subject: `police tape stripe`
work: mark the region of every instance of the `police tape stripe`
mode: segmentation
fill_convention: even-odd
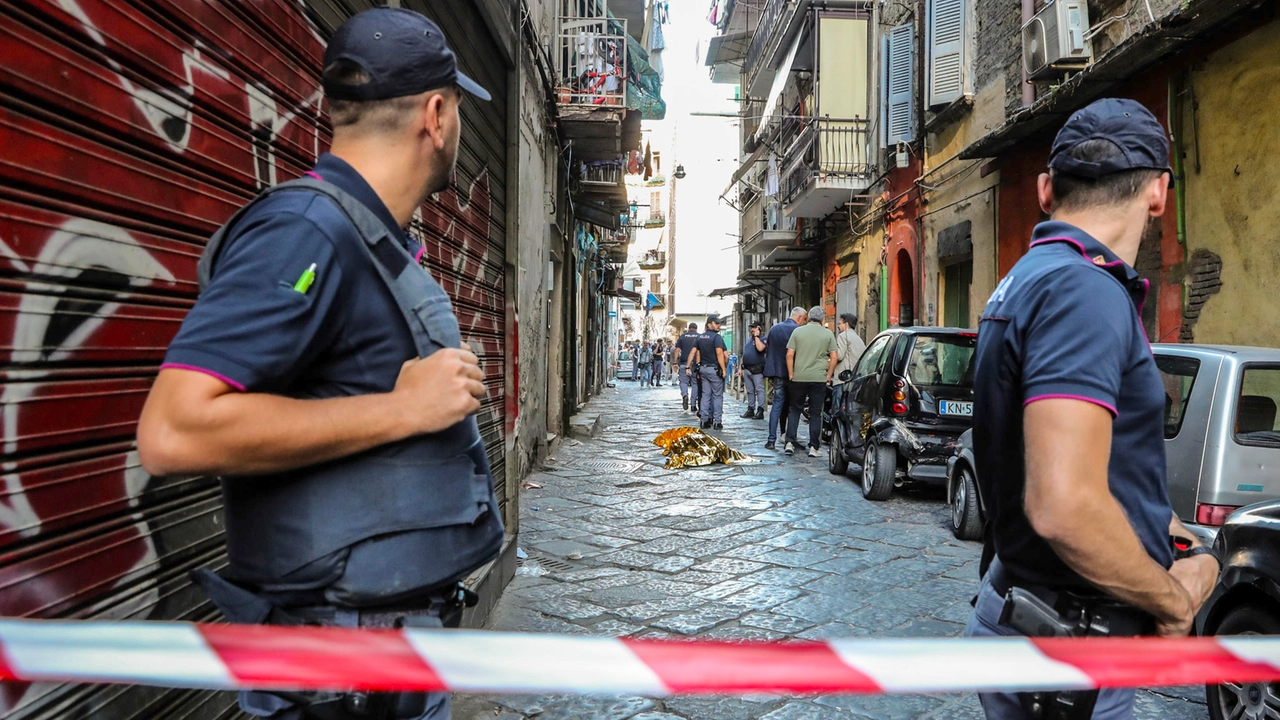
[[[634,695],[781,693],[797,694],[954,692],[984,690],[1068,689],[1280,681],[1280,637],[1165,639],[1143,638],[1037,639],[1018,638],[845,639],[822,642],[737,643],[722,641],[671,641],[454,630],[361,630],[173,623],[0,619],[0,680],[117,683],[216,689],[442,690],[499,693],[629,694]]]

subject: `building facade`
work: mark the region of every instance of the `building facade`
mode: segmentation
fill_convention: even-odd
[[[1280,70],[1275,1],[1077,0],[1006,2],[999,0],[916,0],[896,3],[775,0],[749,8],[729,0],[719,0],[712,13],[722,32],[706,56],[714,80],[738,86],[741,100],[741,162],[725,195],[741,212],[742,254],[740,284],[723,292],[737,295],[742,314],[775,321],[790,303],[855,314],[864,337],[896,324],[975,327],[983,306],[1000,279],[1026,250],[1031,230],[1043,217],[1034,190],[1054,134],[1069,114],[1101,96],[1124,96],[1142,101],[1170,131],[1177,182],[1168,212],[1144,240],[1136,268],[1152,283],[1142,316],[1151,341],[1277,345],[1276,306],[1264,300],[1275,280],[1275,253],[1259,244],[1277,218],[1277,172],[1269,161],[1279,137],[1274,114],[1264,110],[1279,92],[1272,81]],[[863,18],[868,39],[839,42],[840,62],[832,63],[822,41]],[[870,119],[867,133],[841,119]],[[852,149],[837,138],[852,137]]]

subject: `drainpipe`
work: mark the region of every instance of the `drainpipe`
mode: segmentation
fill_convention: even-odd
[[[1022,106],[1027,107],[1033,104],[1035,99],[1034,87],[1029,83],[1025,63],[1023,63],[1022,76]],[[1034,0],[1022,0],[1022,23],[1024,27],[1034,16]]]

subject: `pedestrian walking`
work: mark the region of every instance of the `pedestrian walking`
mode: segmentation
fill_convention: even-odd
[[[651,347],[648,342],[640,343],[637,355],[639,374],[638,380],[640,385],[643,387],[649,386],[651,380],[653,365],[653,356]]]
[[[821,433],[823,404],[838,360],[837,343],[834,333],[823,325],[826,311],[820,306],[814,306],[808,312],[808,322],[790,335],[787,346],[787,362],[789,382],[790,412],[785,453],[792,456],[796,448],[799,421],[807,402],[809,422],[808,456],[818,458]]]
[[[478,358],[465,348],[449,296],[416,259],[423,249],[404,229],[428,197],[449,187],[463,126],[458,113],[463,92],[487,102],[490,94],[461,73],[440,29],[426,17],[406,9],[376,8],[352,16],[332,35],[325,51],[322,81],[333,129],[331,145],[305,177],[267,188],[211,237],[199,262],[200,295],[170,346],[139,421],[137,443],[142,466],[153,475],[220,476],[228,563],[221,576],[203,568],[192,576],[231,622],[354,627],[458,626],[463,606],[475,600],[459,581],[498,556],[504,535],[485,448],[474,416],[486,392]],[[277,718],[449,718],[451,701],[446,693],[345,693],[246,691],[238,699],[248,715]]]
[[[659,387],[662,385],[663,359],[664,353],[663,346],[661,341],[656,341],[652,355],[652,366],[651,385]]]
[[[769,415],[768,437],[764,448],[774,451],[776,440],[781,436],[785,440],[789,418],[787,354],[787,345],[791,335],[801,324],[807,321],[807,311],[800,307],[793,307],[788,319],[774,325],[769,331],[766,342],[765,376],[773,382],[773,402]]]
[[[752,322],[749,327],[749,336],[744,345],[741,371],[747,396],[748,410],[741,416],[745,418],[763,419],[766,401],[764,391],[764,375],[767,345],[761,334],[761,322]]]
[[[694,380],[688,360],[696,344],[698,333],[696,323],[689,323],[685,331],[677,340],[675,345],[678,379],[682,397],[683,409],[690,410],[691,402],[696,413],[697,401],[697,388],[698,382]]]
[[[838,361],[832,383],[832,396],[833,412],[838,411],[842,406],[844,391],[848,382],[852,379],[858,361],[867,346],[855,329],[857,317],[850,313],[845,313],[840,316],[838,325],[837,344]]]
[[[640,381],[640,370],[639,343],[632,341],[630,345],[632,366],[631,381]]]
[[[1112,636],[1148,635],[1185,636],[1216,582],[1219,566],[1213,555],[1175,518],[1168,498],[1164,441],[1165,391],[1139,314],[1148,286],[1133,267],[1146,231],[1166,209],[1170,179],[1168,134],[1146,108],[1132,100],[1102,99],[1071,115],[1052,145],[1048,173],[1038,176],[1039,201],[1050,219],[1034,228],[1029,249],[1000,283],[983,311],[976,353],[974,447],[977,475],[989,522],[984,558],[989,560],[965,635],[974,636],[1038,634],[1045,624],[1019,625],[1009,613],[1023,603],[1014,590],[1040,599],[1073,626],[1082,613],[1093,619],[1088,635],[1101,626]],[[1117,688],[1098,691],[979,695],[990,720],[1056,717],[1132,718],[1135,690]],[[1171,535],[1191,549],[1178,551]]]
[[[690,369],[697,367],[697,376],[700,380],[701,392],[700,408],[701,428],[723,428],[722,420],[724,383],[727,373],[727,347],[719,333],[721,319],[713,314],[707,318],[706,330],[697,336],[697,340],[689,362]]]
[[[673,369],[678,363],[674,346],[669,338],[664,341],[664,358],[665,362],[664,371],[664,379],[671,383],[672,377]]]

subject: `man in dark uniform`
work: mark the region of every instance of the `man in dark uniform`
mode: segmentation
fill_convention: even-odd
[[[760,321],[753,321],[749,326],[749,336],[744,345],[740,373],[743,377],[748,401],[748,408],[741,418],[763,419],[766,402],[764,391],[764,378],[766,343],[761,333],[762,327]]]
[[[775,450],[779,433],[785,438],[788,430],[789,397],[788,393],[789,373],[787,366],[787,347],[791,334],[802,324],[807,323],[807,311],[800,307],[793,307],[788,319],[776,324],[769,330],[766,343],[765,377],[773,382],[773,402],[769,416],[768,438],[764,449]]]
[[[1138,102],[1105,98],[1072,115],[1051,148],[1050,173],[1039,175],[1039,200],[1051,219],[1035,227],[1029,250],[997,287],[982,315],[976,361],[974,443],[977,474],[990,518],[986,556],[991,558],[966,633],[971,636],[1020,635],[1045,626],[1018,622],[1018,611],[1037,599],[1055,611],[1073,634],[1098,634],[1081,616],[1091,616],[1117,635],[1184,636],[1217,578],[1218,562],[1174,516],[1167,496],[1163,428],[1165,393],[1139,315],[1149,284],[1132,268],[1142,238],[1165,210],[1169,183],[1169,142],[1159,122]],[[981,699],[988,718],[1131,718],[1135,692],[1131,689],[1109,689],[1096,693],[985,693]]]
[[[689,410],[691,394],[693,399],[693,407],[696,413],[699,382],[694,379],[688,366],[688,358],[694,347],[698,336],[696,323],[689,323],[685,332],[676,340],[676,371],[679,376],[679,383],[684,410]]]
[[[722,423],[724,380],[727,374],[728,348],[719,333],[722,320],[717,316],[713,315],[707,318],[705,331],[696,336],[696,342],[693,351],[688,360],[688,367],[695,370],[694,379],[700,381],[700,409],[701,427],[705,429],[709,428],[722,429]]]
[[[489,93],[457,70],[455,57],[435,23],[409,10],[381,8],[357,14],[336,31],[324,55],[323,82],[334,130],[332,147],[305,177],[267,191],[212,238],[201,262],[202,293],[171,346],[139,422],[138,445],[144,468],[156,475],[216,475],[222,478],[229,563],[223,577],[199,570],[194,577],[232,622],[376,627],[457,625],[466,593],[459,580],[497,556],[504,535],[489,468],[474,416],[486,391],[477,357],[464,347],[449,298],[419,263],[424,249],[403,230],[429,194],[448,188],[457,155],[462,91],[487,102]],[[448,718],[449,695],[412,693],[282,694],[251,692],[241,694],[241,707],[254,716],[275,718]]]

